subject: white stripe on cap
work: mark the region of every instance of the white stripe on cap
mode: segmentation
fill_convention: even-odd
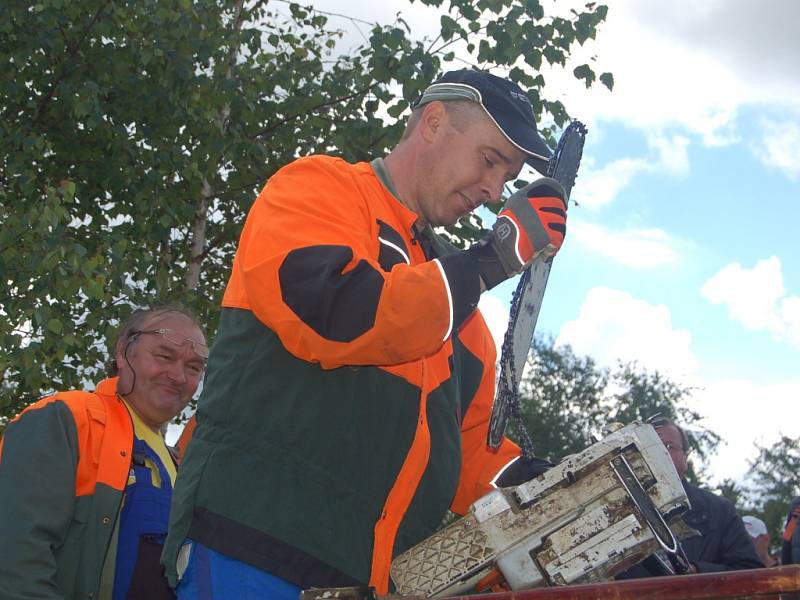
[[[479,104],[486,114],[506,138],[510,142],[517,148],[523,152],[535,158],[546,162],[551,159],[526,149],[513,140],[508,135],[497,122],[482,102],[482,96],[479,90],[469,85],[461,83],[440,83],[433,84],[427,88],[417,104],[417,106],[436,100],[444,101],[461,99],[476,102]]]
[[[448,300],[449,308],[449,324],[442,341],[446,341],[451,333],[453,325],[453,303],[449,283],[446,274],[442,265],[438,259],[434,259],[434,261],[438,267],[444,282]]]

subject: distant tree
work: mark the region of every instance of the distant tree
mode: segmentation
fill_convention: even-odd
[[[604,405],[604,395],[609,383],[608,373],[597,366],[591,357],[575,355],[569,346],[554,347],[552,338],[538,335],[534,338],[533,348],[520,383],[520,400],[524,422],[533,442],[536,454],[556,460],[585,448],[599,433],[606,420],[606,409]],[[518,433],[513,421],[509,432],[513,439]]]
[[[635,363],[618,364],[612,374],[609,405],[612,420],[626,423],[635,420],[644,421],[657,415],[671,419],[685,431],[689,440],[689,466],[685,477],[691,481],[697,482],[703,478],[702,465],[718,446],[720,439],[717,434],[700,425],[702,415],[687,407],[685,403],[691,396],[693,389],[670,379],[659,372],[648,372]],[[692,459],[696,456],[700,461]]]
[[[752,504],[749,491],[746,487],[727,477],[717,484],[713,490],[714,492],[730,501],[741,515],[758,513],[758,511]]]
[[[780,439],[771,446],[756,446],[759,452],[758,457],[750,463],[747,486],[755,508],[755,512],[766,524],[770,533],[771,545],[774,549],[780,548],[781,536],[790,504],[793,498],[800,495],[800,439],[782,435]]]
[[[540,66],[565,65],[573,48],[593,37],[608,8],[592,2],[563,16],[546,12],[538,0],[420,0],[441,10],[439,35],[434,39],[413,39],[405,21],[369,25],[365,44],[345,54],[333,54],[341,33],[328,14],[291,2],[199,0],[6,0],[0,6],[0,236],[0,423],[41,394],[54,389],[76,387],[97,378],[109,339],[109,328],[136,307],[157,301],[181,301],[197,311],[213,336],[220,301],[243,219],[260,186],[279,168],[301,154],[334,153],[353,161],[382,155],[399,137],[403,125],[395,120],[443,68],[453,66],[455,48],[477,67],[501,69],[529,90],[536,116],[552,124],[547,137],[569,117],[561,100],[547,98]],[[573,76],[591,86],[597,79],[609,88],[614,84],[610,73],[596,75],[589,63],[575,67]],[[475,235],[476,223],[467,221],[454,233],[463,236]]]
[[[657,372],[651,373],[634,363],[619,364],[613,369],[599,367],[589,356],[577,356],[569,346],[555,346],[551,337],[537,335],[534,340],[533,349],[520,385],[520,397],[524,423],[530,434],[537,454],[555,461],[583,449],[601,437],[604,425],[614,422],[629,423],[637,420],[644,421],[656,415],[672,418],[688,431],[692,448],[704,459],[718,444],[719,436],[699,425],[700,415],[686,407],[685,403],[690,398],[692,389],[681,385]],[[689,478],[696,479],[697,475],[690,461]],[[510,435],[516,438],[517,432],[512,425]]]

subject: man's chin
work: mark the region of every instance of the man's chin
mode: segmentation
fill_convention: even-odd
[[[167,415],[167,421],[171,420],[181,412],[186,406],[189,403],[179,396],[162,396],[160,406],[162,414]]]
[[[444,218],[434,221],[430,221],[429,224],[433,227],[450,226],[455,225],[458,221],[469,213],[462,214],[458,214],[454,216]]]

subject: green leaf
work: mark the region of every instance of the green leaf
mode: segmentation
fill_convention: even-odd
[[[54,318],[49,320],[47,326],[48,330],[56,334],[61,334],[63,329],[62,321]]]
[[[592,69],[586,63],[577,67],[573,71],[573,73],[576,78],[584,80],[586,87],[589,88],[595,79],[595,75]]]
[[[441,31],[441,35],[443,40],[448,41],[452,38],[454,34],[459,28],[458,24],[452,18],[447,15],[442,15],[440,19]]]

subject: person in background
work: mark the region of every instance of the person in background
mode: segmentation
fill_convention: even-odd
[[[699,573],[732,570],[749,569],[763,567],[754,545],[733,505],[726,499],[689,482],[685,478],[688,466],[689,440],[683,429],[669,419],[659,417],[649,421],[653,426],[667,449],[689,499],[692,509],[683,515],[685,522],[701,534],[682,540],[683,548],[691,564]]]
[[[205,335],[195,318],[181,308],[167,306],[137,311],[121,326],[109,370],[110,377],[99,382],[94,391],[68,391],[56,393],[31,405],[8,424],[0,444],[0,596],[3,600],[44,599],[131,599],[166,600],[174,597],[159,563],[177,465],[164,440],[162,430],[186,405],[198,387],[208,354]]]
[[[765,567],[777,566],[777,562],[770,554],[769,549],[770,537],[766,525],[762,520],[754,516],[748,515],[741,518],[746,530],[751,537],[755,546],[758,555]]]
[[[785,528],[782,536],[783,542],[782,546],[781,561],[784,565],[800,563],[800,527],[798,527],[798,521],[800,518],[800,497],[796,497],[792,502],[787,516]]]

